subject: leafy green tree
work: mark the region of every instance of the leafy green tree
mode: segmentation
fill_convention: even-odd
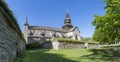
[[[93,26],[96,26],[95,31],[93,36],[93,40],[98,41],[101,43],[112,43],[119,42],[120,40],[120,0],[104,0],[105,4],[106,2],[106,7],[105,8],[107,11],[105,15],[103,16],[101,16],[95,15],[95,18],[93,22],[92,21]]]
[[[89,41],[93,41],[91,37],[87,37],[83,38],[83,40],[84,41],[88,42]]]

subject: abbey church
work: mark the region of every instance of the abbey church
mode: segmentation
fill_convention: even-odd
[[[28,20],[26,17],[26,21],[24,25],[24,36],[27,44],[28,43],[36,42],[43,43],[44,41],[45,40],[50,40],[56,38],[68,38],[77,40],[81,40],[80,32],[78,27],[77,26],[73,26],[71,22],[71,20],[67,9],[66,14],[66,16],[64,22],[64,26],[63,24],[62,28],[47,27],[45,26],[33,26],[29,25]]]

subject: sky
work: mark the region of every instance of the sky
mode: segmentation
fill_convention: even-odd
[[[92,26],[92,21],[94,21],[94,15],[97,15],[104,16],[106,12],[107,11],[103,8],[105,7],[105,3],[102,2],[102,0],[5,0],[11,10],[13,11],[14,15],[17,20],[22,31],[23,33],[24,29],[24,25],[26,18],[27,17],[28,17],[28,21],[29,25],[38,26],[47,26],[59,28],[62,28],[66,14],[66,12],[67,8],[73,25],[78,27],[80,31],[80,35],[83,37],[92,37],[94,33],[95,27],[96,26]]]

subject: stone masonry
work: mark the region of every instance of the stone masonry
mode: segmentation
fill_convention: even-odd
[[[48,42],[44,44],[43,45],[44,48],[50,48],[58,50],[61,49],[80,49],[84,48],[84,43],[78,44],[80,43],[72,43],[62,42],[54,41],[52,42]],[[100,48],[100,44],[90,44],[89,42],[88,47],[89,48]]]
[[[14,58],[19,56],[19,55],[25,48],[25,43],[24,38],[21,38],[19,34],[20,33],[21,33],[19,29],[18,28],[13,29],[10,24],[11,24],[11,23],[8,23],[8,21],[11,22],[14,27],[16,27],[16,25],[15,25],[13,21],[12,23],[12,21],[10,17],[12,16],[9,16],[8,12],[7,13],[5,7],[3,8],[2,4],[5,4],[4,2],[2,3],[0,0],[0,62],[13,62],[13,60]],[[18,29],[19,33],[16,31]],[[9,17],[9,20],[8,18]]]

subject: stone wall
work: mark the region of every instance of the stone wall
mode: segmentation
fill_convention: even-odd
[[[2,0],[0,2],[0,62],[13,62],[13,60],[16,56],[17,58],[25,48],[25,43],[24,38],[22,38],[21,34],[20,36],[21,32],[22,31],[20,31],[18,26],[17,28],[17,23],[16,25],[15,20],[11,19],[13,18],[9,12],[9,10],[7,6],[6,8],[4,1]]]
[[[105,48],[108,49],[112,51],[120,52],[120,46],[118,47],[109,47]]]
[[[80,44],[70,43],[63,42],[59,42],[59,49],[73,49],[84,48],[84,44]]]
[[[61,42],[56,41],[52,42],[50,44],[50,42],[43,44],[44,48],[49,48],[58,49],[56,50],[61,49],[79,49],[84,48],[84,44],[71,43]],[[100,48],[100,45],[98,44],[88,44],[88,48]]]
[[[88,48],[100,48],[101,45],[99,44],[93,44],[89,43],[91,44],[88,43]]]
[[[43,44],[43,48],[52,49],[53,47],[52,42],[47,42]]]

